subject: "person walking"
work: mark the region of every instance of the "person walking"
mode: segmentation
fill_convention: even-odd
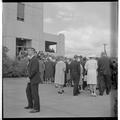
[[[92,55],[88,61],[86,62],[85,67],[85,68],[87,72],[87,84],[89,85],[91,93],[92,96],[96,96],[96,92],[97,80],[97,67],[98,69],[97,61],[93,58],[96,57]]]
[[[116,59],[112,59],[111,64],[111,79],[113,83],[114,88],[117,89],[118,85],[118,64]]]
[[[79,87],[80,73],[80,66],[78,61],[77,60],[77,55],[75,55],[74,58],[75,59],[71,62],[70,67],[71,78],[72,78],[74,86],[73,89],[73,96],[77,96],[80,92],[79,93],[79,88],[77,87]]]
[[[24,108],[27,109],[33,109],[33,110],[29,112],[32,113],[40,112],[40,106],[39,95],[38,90],[40,81],[39,68],[39,63],[37,57],[35,55],[35,49],[33,48],[28,48],[28,52],[29,58],[30,59],[28,65],[27,69],[28,71],[28,76],[30,80],[31,81],[27,84],[26,93],[27,98],[28,102],[28,106]]]
[[[40,55],[39,60],[39,70],[41,81],[42,85],[44,83],[44,79],[43,76],[44,78],[45,65]]]
[[[55,73],[55,85],[59,86],[58,87],[58,93],[61,94],[64,92],[63,87],[65,80],[65,75],[66,65],[63,61],[63,58],[61,57],[59,57],[57,64],[56,62]]]
[[[65,80],[64,87],[68,86],[67,85],[67,80],[68,68],[68,63],[66,58],[64,61],[64,62],[66,65],[65,76]]]
[[[53,84],[55,80],[55,68],[56,62],[55,58],[52,58],[51,61],[52,65],[53,73],[51,81]]]
[[[51,83],[51,82],[53,79],[54,71],[54,67],[52,61],[50,60],[51,58],[50,57],[46,59],[48,60],[45,62],[45,78],[47,83]]]
[[[70,68],[69,70],[70,66],[70,59],[67,59],[67,65],[66,63],[67,66],[66,67],[67,71],[66,69],[67,73],[67,82],[66,86],[69,87],[71,87],[72,83],[72,81],[70,75]]]
[[[80,89],[81,93],[83,90],[83,68],[80,62],[80,70],[81,68],[80,73],[80,83],[79,81]]]
[[[69,59],[68,65],[68,69],[70,76],[70,81],[69,82],[71,87],[73,87],[73,83],[72,76],[70,69],[71,64],[72,60],[73,59]]]
[[[87,61],[87,58],[85,56],[82,60],[81,65],[82,63],[83,69],[83,89],[84,91],[87,86],[87,72],[85,68],[85,65]]]
[[[98,60],[98,83],[99,91],[100,93],[98,94],[102,96],[104,92],[105,88],[106,89],[106,93],[108,96],[111,90],[111,75],[110,64],[110,60],[103,51],[101,54],[101,56]]]

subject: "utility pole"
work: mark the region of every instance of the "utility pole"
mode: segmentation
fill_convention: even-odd
[[[104,44],[104,52],[106,55],[107,57],[106,46],[107,44],[104,43],[103,46]]]

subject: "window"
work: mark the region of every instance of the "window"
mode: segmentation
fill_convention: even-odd
[[[33,40],[29,39],[21,38],[16,38],[16,57],[22,55],[21,53],[23,53],[24,54],[28,47],[31,47],[31,41]]]
[[[55,42],[49,41],[45,41],[45,52],[56,53],[56,47],[57,43]]]
[[[18,3],[17,6],[17,20],[22,21],[24,21],[24,4],[22,3]]]

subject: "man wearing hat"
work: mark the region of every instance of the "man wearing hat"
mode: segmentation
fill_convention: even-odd
[[[79,88],[77,87],[79,87],[80,73],[80,66],[78,61],[77,60],[77,59],[78,58],[76,54],[74,57],[74,60],[71,62],[70,67],[70,71],[72,79],[74,84],[73,91],[73,96],[77,96],[80,92],[79,93]]]
[[[35,55],[35,49],[33,48],[28,48],[28,51],[29,61],[27,69],[28,71],[28,76],[30,80],[31,81],[27,84],[26,93],[28,102],[28,106],[24,108],[27,109],[33,109],[33,110],[29,112],[31,113],[35,113],[40,111],[39,95],[38,90],[39,85],[40,81],[39,68],[39,63],[37,57]]]

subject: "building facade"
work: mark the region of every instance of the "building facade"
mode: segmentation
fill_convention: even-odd
[[[57,35],[46,33],[43,32],[43,7],[44,7],[42,2],[34,3],[28,2],[25,2],[21,3],[3,3],[3,23],[2,21],[3,27],[3,39],[2,41],[4,46],[8,47],[9,50],[8,55],[12,58],[14,58],[19,54],[20,50],[25,49],[28,47],[32,47],[36,49],[36,51],[40,51],[47,52],[46,46],[47,47],[49,47],[49,45],[53,45],[53,43],[56,47],[56,51],[52,52],[56,55],[64,56],[65,51],[64,46],[64,39],[65,39],[63,34]]]

